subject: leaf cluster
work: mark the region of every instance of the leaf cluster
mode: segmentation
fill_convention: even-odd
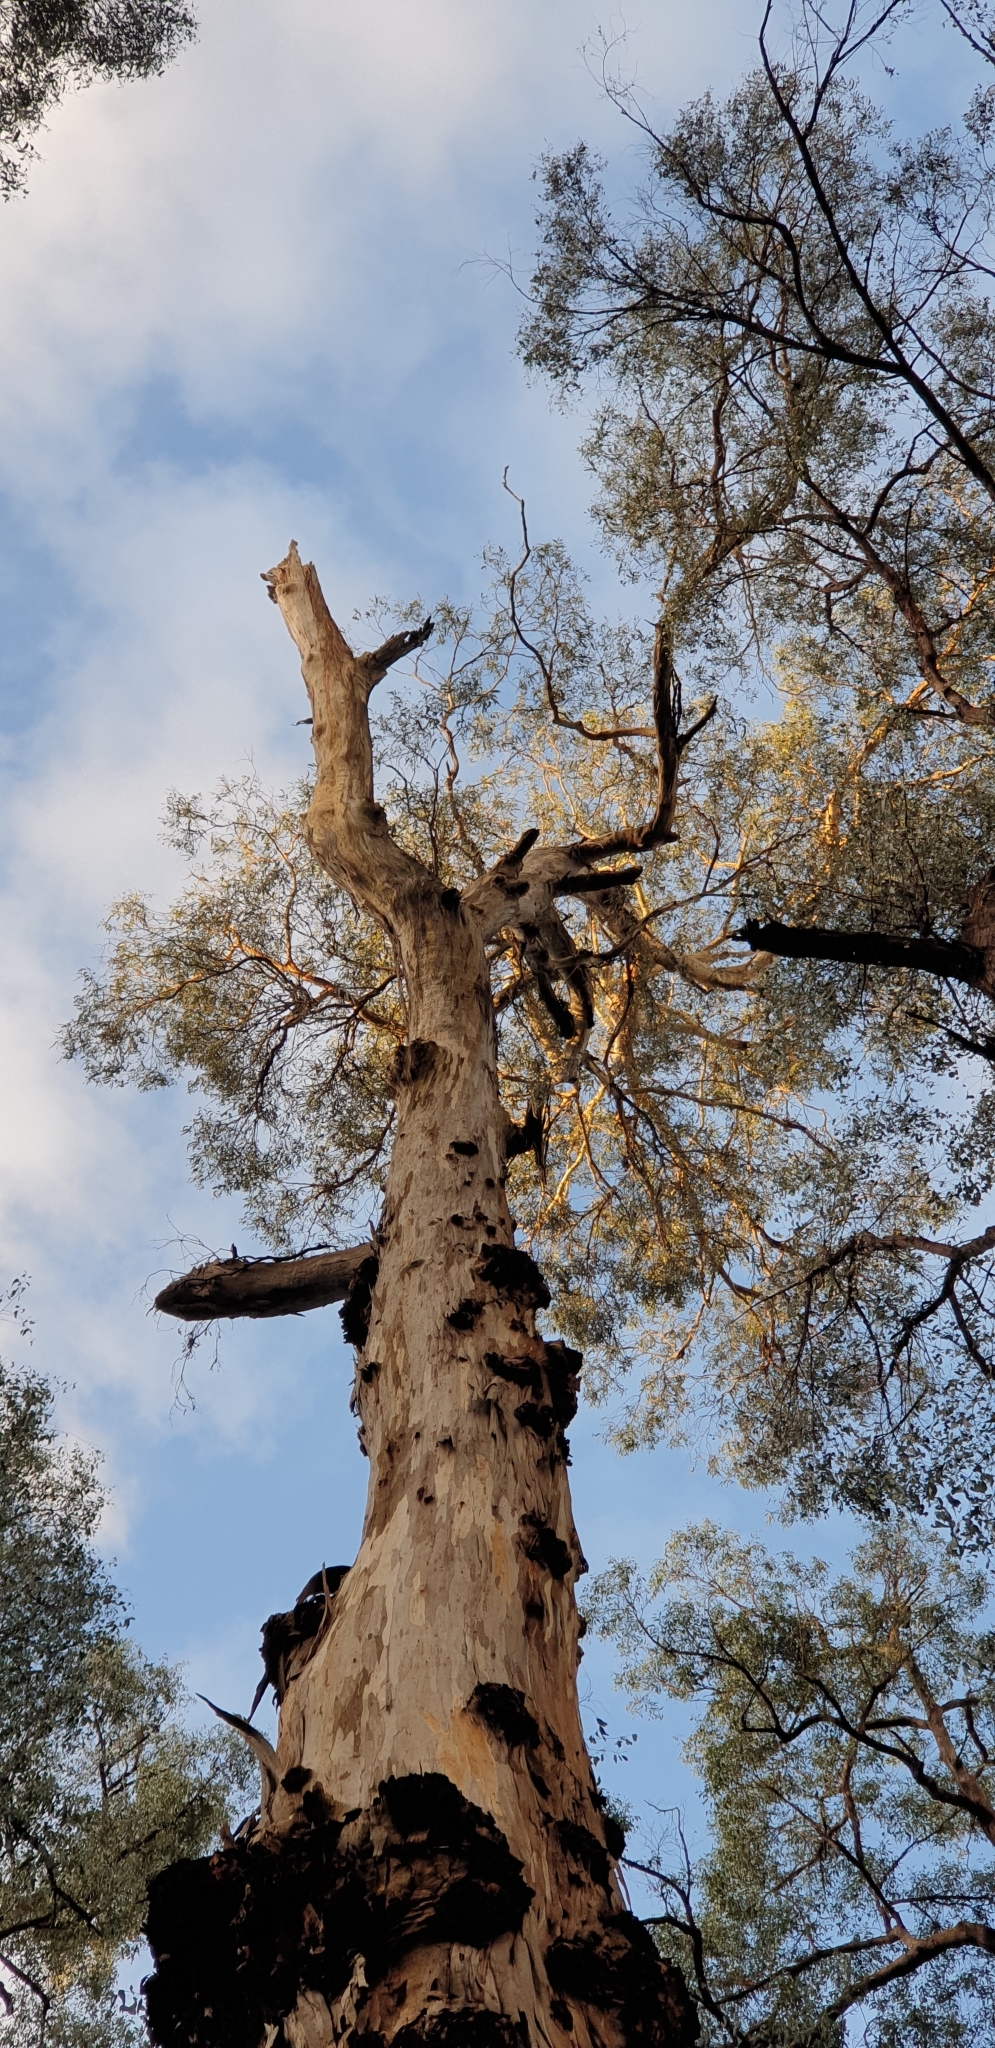
[[[191,10],[173,0],[0,0],[0,191],[6,199],[23,188],[38,129],[71,86],[82,86],[97,78],[128,80],[159,74],[197,30]]]
[[[105,1502],[92,1456],[60,1444],[53,1427],[53,1390],[41,1376],[0,1363],[0,1993],[6,2035],[25,2048],[53,2039],[71,2048],[128,2037],[135,2030],[114,1989],[118,1967],[139,1945],[148,1879],[177,1856],[198,1853],[210,1843],[248,1783],[243,1748],[225,1734],[196,1734],[183,1727],[185,1697],[177,1670],[148,1660],[127,1637],[128,1617],[92,1541]]]
[[[803,1564],[705,1524],[676,1536],[646,1585],[630,1565],[616,1565],[595,1584],[591,1618],[621,1653],[620,1683],[651,1714],[669,1697],[692,1702],[696,1713],[688,1754],[703,1781],[712,1845],[695,1864],[681,1836],[659,1844],[646,1867],[660,1888],[662,1936],[696,1983],[708,2040],[717,2043],[795,2044],[837,2041],[843,2015],[870,2000],[870,2040],[916,2040],[925,2011],[936,2014],[942,2040],[979,2043],[991,2041],[990,1957],[995,1954],[995,1653],[985,1579],[906,1525],[878,1533],[855,1553],[850,1574],[835,1580],[819,1562]]]

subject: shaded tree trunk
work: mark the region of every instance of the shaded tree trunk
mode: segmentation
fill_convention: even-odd
[[[378,1243],[356,1271],[342,1317],[356,1352],[355,1404],[371,1473],[360,1552],[311,1634],[288,1654],[276,1753],[259,1740],[264,1788],[258,1824],[212,1860],[172,1868],[152,1890],[148,1931],[158,1967],[147,1992],[151,2027],[164,2048],[284,2042],[288,2048],[328,2048],[337,2041],[450,2048],[678,2048],[698,2031],[679,1972],[662,1963],[647,1931],[630,1913],[615,1868],[621,1834],[604,1813],[582,1737],[576,1685],[579,1627],[574,1587],[585,1566],[571,1513],[565,1429],[575,1409],[579,1356],[539,1335],[534,1318],[550,1297],[533,1261],[516,1247],[505,1187],[507,1118],[500,1102],[486,938],[511,912],[540,926],[564,877],[590,863],[591,852],[514,852],[461,899],[393,843],[373,795],[367,700],[373,682],[416,638],[404,634],[374,657],[354,657],[328,615],[315,578],[293,551],[268,580],[300,648],[313,706],[318,782],[308,824],[317,859],[392,935],[408,997],[408,1042],[396,1059],[397,1128]]]

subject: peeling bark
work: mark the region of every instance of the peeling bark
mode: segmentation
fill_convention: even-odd
[[[312,703],[318,778],[307,827],[318,860],[392,935],[408,996],[408,1040],[395,1065],[396,1133],[377,1245],[356,1266],[342,1319],[357,1355],[353,1402],[371,1469],[362,1542],[320,1626],[283,1659],[277,1755],[254,1826],[215,1858],[172,1868],[152,1887],[148,1932],[157,1967],[147,1993],[153,2038],[165,2048],[331,2048],[332,2043],[366,2043],[368,2048],[689,2048],[698,2029],[683,1983],[630,1913],[615,1871],[619,1831],[606,1819],[583,1741],[576,1686],[580,1631],[574,1586],[586,1567],[571,1515],[566,1428],[576,1408],[580,1356],[539,1334],[535,1315],[551,1300],[541,1273],[515,1240],[505,1189],[507,1118],[498,1098],[494,1017],[485,940],[511,918],[545,919],[565,878],[591,864],[582,847],[542,852],[527,840],[460,901],[392,840],[374,794],[367,714],[371,664],[353,656],[327,611],[313,572],[292,552],[267,580],[299,647]]]

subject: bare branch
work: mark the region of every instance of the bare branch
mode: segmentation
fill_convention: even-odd
[[[823,182],[808,138],[833,67],[819,85],[811,121],[803,128],[795,114],[788,91],[783,87],[766,46],[767,10],[759,41],[761,59],[774,103],[793,140],[812,195],[822,215],[840,263],[855,296],[880,337],[885,353],[885,362],[874,366],[898,376],[928,411],[970,475],[995,499],[995,475],[976,445],[926,379],[917,370],[900,342],[893,320],[879,304],[856,265],[853,254],[837,218],[834,206]]]
[[[391,636],[376,650],[358,656],[359,665],[369,676],[371,689],[379,682],[392,666],[424,645],[430,637],[434,629],[434,620],[430,616],[417,628],[405,630]]]
[[[962,10],[951,4],[951,0],[940,0],[941,7],[951,22],[974,51],[988,64],[995,65],[995,40],[989,33],[982,42],[966,27],[962,15]]]
[[[684,751],[715,715],[718,701],[715,697],[689,728],[681,730],[681,685],[674,666],[669,635],[665,622],[661,620],[655,632],[653,662],[653,714],[657,748],[657,800],[652,818],[640,825],[624,827],[601,838],[577,842],[570,850],[576,860],[587,863],[625,851],[648,852],[660,844],[676,842],[677,836],[674,826],[677,805],[679,768]]]
[[[371,689],[387,667],[427,636],[428,626],[392,638],[373,656],[356,656],[329,612],[313,564],[302,564],[294,541],[285,559],[262,576],[298,648],[313,713],[312,737],[318,777],[306,821],[307,836],[320,865],[362,907],[393,932],[398,901],[414,887],[429,897],[442,891],[424,865],[392,840],[383,808],[374,801],[373,758],[368,706]]]
[[[965,1947],[973,1947],[995,1955],[995,1930],[983,1922],[961,1922],[921,1938],[911,1938],[901,1954],[888,1963],[849,1986],[846,1991],[826,2008],[822,2017],[827,2020],[839,2019],[851,2008],[888,1984],[913,1973],[940,1955]]]
[[[594,870],[588,873],[565,878],[555,889],[556,894],[586,895],[605,892],[615,888],[632,885],[641,877],[643,870],[638,864],[615,870]]]
[[[730,935],[747,943],[753,951],[762,951],[778,957],[813,959],[921,971],[976,987],[985,975],[985,955],[981,948],[958,941],[927,939],[903,939],[875,932],[847,933],[816,926],[800,927],[772,921],[762,923],[756,919],[747,919],[742,929]]]

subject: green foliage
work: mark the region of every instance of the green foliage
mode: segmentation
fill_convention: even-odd
[[[514,1120],[541,1114],[545,1156],[511,1163],[516,1221],[554,1288],[559,1327],[582,1346],[594,1398],[625,1390],[617,1440],[702,1442],[716,1466],[811,1516],[833,1501],[870,1518],[875,1533],[842,1580],[703,1528],[676,1539],[647,1589],[623,1566],[596,1587],[594,1618],[622,1653],[624,1682],[650,1710],[664,1693],[690,1701],[714,1844],[700,1862],[656,1857],[661,1939],[696,1982],[707,2042],[762,2048],[841,2048],[857,2022],[874,2048],[992,2048],[993,1639],[966,1555],[995,1536],[992,997],[981,988],[905,969],[776,958],[746,949],[745,918],[909,941],[957,941],[995,953],[995,721],[989,673],[995,641],[995,326],[989,297],[994,88],[986,72],[961,121],[914,139],[895,133],[861,88],[859,67],[925,10],[914,0],[829,10],[798,0],[782,55],[765,39],[759,66],[722,105],[707,95],[658,135],[620,91],[646,145],[645,181],[624,221],[612,214],[600,168],[583,144],[542,164],[541,247],[522,351],[562,399],[596,388],[588,447],[601,531],[635,597],[630,618],[597,620],[582,575],[556,542],[491,553],[480,607],[434,606],[438,632],[374,724],[377,793],[396,836],[453,890],[482,875],[530,825],[548,847],[639,825],[658,801],[653,644],[667,652],[684,731],[674,840],[646,854],[637,883],[562,900],[558,958],[590,976],[592,1022],[567,972],[540,973],[534,942],[512,925],[494,939],[491,964],[502,1096]],[[112,912],[105,965],[87,978],[64,1046],[92,1078],[156,1087],[183,1077],[200,1097],[189,1131],[194,1176],[245,1201],[250,1224],[275,1247],[365,1234],[381,1200],[392,1119],[390,1066],[407,1021],[389,942],[316,871],[298,822],[308,791],[270,798],[251,781],[223,787],[214,803],[174,798],[167,827],[192,872],[172,909],[127,899]],[[992,10],[983,0],[941,2],[984,66],[995,60]],[[949,1553],[912,1531],[911,1516],[931,1516],[955,1541]],[[379,642],[396,618],[379,605],[370,619]]]
[[[199,1112],[190,1129],[194,1178],[218,1189],[244,1191],[251,1224],[279,1245],[314,1216],[325,1233],[341,1225],[381,1182],[391,1112],[385,1085],[391,1058],[402,1035],[393,959],[384,935],[361,918],[314,864],[303,839],[301,814],[308,797],[303,786],[274,806],[250,780],[222,787],[212,807],[174,797],[168,814],[167,839],[198,864],[182,899],[162,918],[136,895],[116,905],[110,922],[115,938],[107,981],[88,975],[65,1049],[84,1057],[91,1077],[157,1089],[186,1071],[196,1076],[210,1107]]]
[[[595,1395],[636,1376],[623,1442],[700,1436],[748,1482],[787,1484],[793,1503],[813,1513],[828,1494],[869,1510],[931,1503],[974,1541],[987,1531],[992,1478],[981,1419],[991,1414],[986,1245],[960,1263],[957,1288],[938,1301],[963,1208],[987,1194],[991,1105],[987,1061],[962,1079],[960,1040],[983,1037],[986,999],[914,978],[744,957],[731,935],[744,911],[876,917],[953,932],[993,831],[990,736],[974,732],[970,756],[946,723],[895,719],[880,697],[855,698],[802,643],[782,665],[782,707],[773,719],[742,720],[729,703],[685,757],[677,843],[648,855],[639,885],[564,907],[571,942],[589,957],[596,1020],[589,1037],[562,1038],[513,933],[494,944],[493,977],[503,1095],[516,1119],[538,1103],[548,1130],[544,1178],[527,1159],[513,1164],[515,1212],[555,1283],[561,1326],[584,1346]],[[380,1204],[391,1128],[390,1065],[406,1024],[388,941],[317,870],[300,830],[305,788],[273,801],[248,782],[224,787],[214,805],[173,800],[167,832],[192,865],[189,886],[166,912],[129,898],[112,913],[106,969],[88,977],[64,1045],[94,1079],[158,1086],[184,1074],[201,1095],[189,1132],[194,1175],[205,1186],[243,1193],[250,1225],[277,1248],[364,1235]],[[395,830],[450,886],[464,886],[533,821],[547,842],[645,815],[653,790],[647,637],[638,623],[598,624],[577,573],[556,546],[537,548],[524,568],[493,556],[494,591],[477,616],[442,612],[445,649],[392,697],[376,728],[379,789]],[[970,1320],[979,1356],[965,1346],[958,1317]]]
[[[114,1991],[118,1968],[138,1948],[148,1879],[173,1859],[205,1849],[251,1781],[243,1746],[224,1732],[194,1733],[183,1727],[185,1696],[176,1670],[150,1661],[129,1640],[121,1600],[92,1546],[104,1499],[92,1457],[59,1444],[52,1421],[52,1390],[42,1378],[0,1363],[0,1994],[10,2040],[29,2048],[43,2039],[75,2048],[131,2038],[137,2024]]]
[[[710,2041],[788,2044],[835,2039],[842,2014],[859,2005],[875,2044],[926,2039],[979,2045],[995,2038],[995,1647],[985,1579],[901,1525],[879,1533],[854,1554],[851,1574],[834,1581],[821,1563],[804,1565],[705,1524],[676,1536],[645,1586],[630,1565],[615,1566],[595,1584],[591,1619],[621,1652],[621,1684],[652,1714],[667,1696],[694,1703],[695,1727],[686,1749],[704,1787],[712,1833],[711,1849],[694,1869],[682,1843],[662,1845],[650,1867],[659,1872],[663,1938],[696,1981]]]
[[[659,135],[625,102],[645,138],[648,177],[624,223],[609,210],[596,162],[584,145],[543,162],[533,310],[521,333],[524,360],[567,393],[596,369],[602,398],[586,453],[602,489],[597,510],[609,542],[653,577],[685,671],[707,676],[770,665],[782,635],[815,634],[832,667],[852,684],[901,692],[920,682],[922,651],[905,599],[930,623],[948,682],[968,693],[988,690],[995,400],[992,312],[985,294],[993,86],[979,89],[962,123],[912,140],[895,134],[849,76],[873,10],[844,9],[839,36],[802,0],[790,62],[769,54],[721,106],[708,94]],[[884,7],[893,23],[916,9]]]
[[[197,29],[193,14],[174,0],[0,0],[0,190],[6,198],[23,188],[28,163],[34,154],[33,140],[46,117],[70,87],[84,85],[96,78],[137,79],[160,73]]]

